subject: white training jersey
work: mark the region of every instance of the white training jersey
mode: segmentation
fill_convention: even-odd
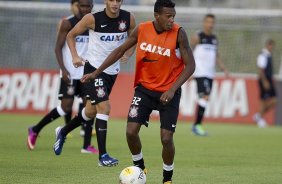
[[[120,10],[119,17],[115,18],[111,18],[107,16],[104,10],[93,14],[95,21],[95,30],[89,30],[89,47],[86,58],[89,63],[96,68],[100,67],[101,65],[111,52],[125,42],[126,38],[128,37],[127,32],[130,26],[130,13],[124,10]],[[103,71],[107,74],[111,75],[115,75],[119,73],[120,69],[120,62],[118,61]]]
[[[73,64],[72,59],[71,53],[67,43],[66,41],[62,49],[63,59],[64,65],[67,70],[70,74],[70,78],[78,80],[82,78],[84,70],[84,67],[81,67],[75,68]],[[89,38],[88,31],[87,31],[80,35],[79,35],[75,38],[76,44],[76,48],[78,55],[84,59],[85,59],[87,53],[88,47]],[[74,16],[71,16],[66,19],[69,20],[71,24],[71,29],[81,20]],[[62,77],[62,72],[60,72],[61,74]]]
[[[257,66],[263,70],[266,77],[269,81],[271,81],[273,77],[273,60],[271,52],[270,52],[265,48],[264,48],[257,58]]]
[[[203,32],[199,32],[198,35],[199,39],[199,43],[195,48],[193,53],[195,58],[196,66],[195,71],[193,76],[197,78],[198,77],[206,77],[212,79],[214,78],[216,70],[216,63],[217,53],[218,43],[217,39],[215,35],[207,35]]]

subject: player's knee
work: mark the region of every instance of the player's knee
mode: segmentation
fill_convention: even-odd
[[[111,107],[109,102],[107,100],[106,102],[102,102],[98,104],[97,105],[97,112],[101,114],[104,114],[109,115],[110,113]]]
[[[85,108],[81,111],[84,111],[86,117],[88,117],[90,119],[95,118],[97,112],[96,111],[94,107],[93,109],[91,108],[92,109],[86,108]]]
[[[162,136],[161,139],[162,145],[165,147],[169,147],[173,146],[173,140],[172,136]]]
[[[126,136],[128,140],[133,140],[136,136],[137,138],[137,134],[136,131],[132,130],[134,129],[127,128],[126,132]]]
[[[61,108],[66,114],[71,113],[72,109],[73,102],[72,99],[63,99],[60,106],[61,106]]]
[[[198,100],[198,105],[202,106],[203,107],[207,107],[208,103],[208,98],[210,97],[207,96],[205,96],[201,98]]]
[[[60,104],[62,105],[57,106],[57,110],[60,115],[63,116],[67,114],[71,113],[72,109],[71,105],[70,107]]]
[[[203,100],[207,101],[209,100],[209,96],[207,95],[203,96],[202,99],[205,99]]]
[[[72,109],[72,106],[62,106],[63,111],[67,114],[71,113]]]

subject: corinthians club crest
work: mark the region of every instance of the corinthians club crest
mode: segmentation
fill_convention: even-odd
[[[97,93],[97,95],[99,98],[103,98],[106,94],[105,91],[103,87],[98,87],[100,88],[96,89]]]
[[[121,31],[125,31],[127,27],[126,26],[126,21],[123,21],[123,20],[119,22],[119,30]]]
[[[130,109],[129,113],[129,117],[133,118],[138,116],[138,107],[134,106],[133,105]]]

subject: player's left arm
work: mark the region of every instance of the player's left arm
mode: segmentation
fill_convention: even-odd
[[[123,56],[120,60],[121,63],[126,63],[129,59],[134,53],[136,46],[135,44],[134,46],[127,50]],[[136,25],[135,17],[131,12],[130,17],[130,27],[128,31],[127,32],[128,36],[130,36],[134,29],[135,29]]]
[[[216,61],[216,62],[220,69],[224,72],[226,76],[229,76],[229,72],[227,68],[222,60],[218,51],[217,50]]]
[[[184,29],[182,28],[180,28],[177,41],[179,45],[179,49],[181,54],[182,59],[184,63],[185,67],[184,69],[176,81],[169,90],[163,93],[160,99],[160,101],[164,104],[168,103],[173,97],[177,89],[178,89],[191,77],[194,72],[195,68],[195,62],[194,58],[193,53],[189,45],[189,43],[187,35]]]

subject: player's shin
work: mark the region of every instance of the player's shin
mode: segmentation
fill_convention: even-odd
[[[196,125],[197,125],[201,124],[204,116],[205,110],[207,106],[207,102],[206,100],[201,98],[200,100],[199,98],[198,104],[198,108],[196,114],[195,126]]]
[[[48,124],[61,116],[65,116],[66,114],[61,107],[62,106],[59,106],[55,108],[46,115],[37,125],[32,128],[32,130],[38,134],[39,134],[39,133],[43,127],[47,125]]]
[[[163,163],[163,181],[164,183],[170,181],[171,181],[173,173],[174,165],[175,148],[173,140],[173,132],[163,129],[161,129],[161,139],[163,147],[162,153]]]
[[[107,122],[109,118],[109,116],[104,114],[97,114],[96,119],[95,127],[96,131],[97,140],[99,152],[99,158],[101,158],[101,156],[107,153],[106,149],[106,145],[107,129]]]
[[[68,113],[64,116],[65,122],[65,124],[67,124],[71,121],[72,113],[71,111],[70,113]]]
[[[82,123],[85,125],[85,130],[84,141],[83,148],[86,149],[87,149],[87,147],[91,145],[92,129],[93,131],[94,120],[92,119],[90,120]]]

